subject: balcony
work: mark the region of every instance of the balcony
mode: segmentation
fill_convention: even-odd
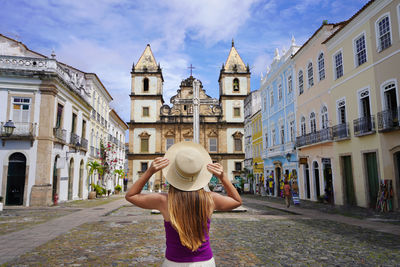
[[[104,125],[104,119],[101,115],[101,121],[100,119],[101,123],[102,124]]]
[[[100,124],[100,115],[97,111],[97,120]]]
[[[97,111],[93,110],[92,109],[91,118],[95,120],[96,118],[96,112]]]
[[[400,112],[400,107],[398,107],[397,110],[387,110],[377,113],[378,126],[378,130],[379,132],[383,132],[392,131],[400,128],[399,116]]]
[[[117,145],[118,143],[118,141],[116,137],[113,137],[113,143]]]
[[[369,117],[364,117],[356,119],[353,121],[354,127],[354,135],[357,136],[362,136],[372,134],[376,132],[375,125],[375,120],[374,116],[367,116]]]
[[[270,146],[272,147],[267,147],[263,155],[265,158],[268,157],[273,157],[281,155],[284,155],[285,145],[283,144],[278,144],[280,145]]]
[[[81,144],[80,142],[81,146],[81,150],[82,149],[86,151],[88,150],[88,140],[84,138],[81,138]]]
[[[95,156],[95,148],[92,146],[90,146],[90,156],[94,158]]]
[[[113,137],[112,136],[110,133],[108,136],[108,141],[111,142]]]
[[[13,131],[12,135],[8,136],[5,135],[5,130],[3,127],[5,123],[6,122],[1,122],[0,125],[0,137],[2,140],[3,146],[5,145],[5,141],[8,140],[30,140],[31,142],[31,147],[33,144],[33,142],[36,136],[36,129],[37,125],[36,123],[24,122],[13,122],[15,127]]]
[[[77,134],[73,133],[71,133],[70,142],[70,144],[75,146],[79,143],[80,139],[80,138]]]
[[[336,141],[338,141],[348,139],[350,138],[349,125],[348,123],[341,123],[343,124],[339,124],[332,127],[333,140]]]
[[[319,143],[333,140],[333,131],[331,127],[327,127],[329,128],[322,129],[316,132],[310,133],[302,136],[296,137],[296,147],[300,147]]]
[[[53,134],[56,142],[63,143],[61,144],[66,144],[66,137],[67,131],[63,129],[58,127],[58,128],[56,127],[54,128],[53,129]]]

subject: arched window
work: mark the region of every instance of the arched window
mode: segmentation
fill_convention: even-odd
[[[148,92],[149,90],[149,80],[148,78],[144,78],[143,81],[143,90],[144,92]]]
[[[304,85],[303,82],[304,84],[303,77],[303,72],[301,69],[298,74],[298,78],[299,90],[299,94],[300,96],[303,92],[304,90],[304,86],[303,88]]]
[[[318,57],[318,67],[319,79],[320,81],[324,79],[325,79],[325,70],[324,55],[325,54],[321,53],[320,54]]]
[[[327,107],[325,106],[323,106],[321,110],[321,117],[322,129],[326,129],[328,126],[328,114]]]
[[[304,136],[306,133],[306,125],[305,118],[303,115],[301,118],[301,136]]]
[[[308,75],[308,87],[312,87],[314,85],[313,74],[313,66],[311,61],[308,65],[307,69]]]
[[[315,113],[313,112],[311,112],[310,117],[310,127],[311,133],[315,133],[316,131],[316,122]]]
[[[240,79],[237,78],[233,79],[233,91],[238,92],[240,90],[239,85],[239,80]]]

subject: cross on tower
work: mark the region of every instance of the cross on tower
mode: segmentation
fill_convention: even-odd
[[[219,100],[214,98],[210,99],[200,99],[200,82],[196,78],[193,82],[193,99],[174,99],[172,103],[173,104],[193,104],[193,141],[196,143],[200,143],[199,140],[199,136],[200,128],[199,124],[200,120],[199,117],[200,109],[199,109],[201,104],[214,105],[219,105]],[[192,66],[192,64],[190,68],[194,68]]]
[[[188,66],[188,69],[190,69],[190,76],[192,76],[192,70],[196,68],[192,66],[192,63],[189,68]]]

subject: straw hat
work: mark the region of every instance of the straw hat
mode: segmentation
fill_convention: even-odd
[[[162,170],[164,176],[169,183],[176,188],[185,191],[196,191],[206,186],[209,182],[212,176],[212,175],[207,169],[207,164],[212,163],[211,157],[202,145],[188,141],[182,141],[184,142],[177,143],[171,146],[166,153],[164,157],[170,160],[170,164]]]

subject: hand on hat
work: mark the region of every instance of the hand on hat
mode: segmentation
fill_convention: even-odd
[[[214,175],[219,179],[221,180],[223,177],[224,171],[222,165],[218,163],[211,163],[213,164],[208,164],[207,167],[208,171],[212,173]]]
[[[169,165],[169,160],[166,158],[162,157],[158,157],[154,159],[154,160],[151,164],[149,171],[154,174],[155,173]]]

